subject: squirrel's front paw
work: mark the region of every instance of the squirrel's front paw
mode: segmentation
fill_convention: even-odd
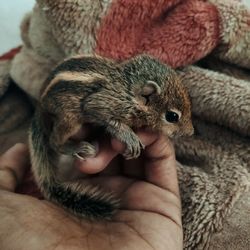
[[[97,152],[97,150],[95,146],[88,142],[84,141],[80,142],[69,142],[64,145],[60,148],[60,152],[63,154],[70,155],[72,155],[82,160],[83,160],[88,157],[92,157],[96,156]]]
[[[131,136],[131,137],[126,139],[125,141],[126,145],[126,148],[123,154],[123,155],[127,160],[132,159],[138,158],[140,156],[142,148],[143,149],[144,149],[144,145],[142,144],[137,136]]]
[[[119,122],[111,121],[110,120],[109,125],[106,129],[109,134],[121,142],[125,144],[126,148],[123,154],[126,160],[127,159],[134,159],[139,157],[142,149],[144,149],[144,145],[141,143],[139,138],[134,132],[131,128],[124,124],[119,124]]]

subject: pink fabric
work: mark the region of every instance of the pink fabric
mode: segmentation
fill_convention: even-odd
[[[146,0],[139,1],[131,0],[118,0],[113,3],[109,12],[102,22],[100,28],[97,33],[97,40],[96,53],[109,58],[118,59],[126,59],[140,53],[146,52],[162,60],[166,63],[173,67],[183,66],[194,62],[204,57],[215,48],[219,41],[219,20],[217,8],[209,3],[197,0],[185,0],[187,1],[173,0],[156,1]]]
[[[0,55],[0,60],[9,60],[11,59],[20,51],[21,47],[16,47],[18,48],[14,48],[9,51],[6,53],[2,55]]]

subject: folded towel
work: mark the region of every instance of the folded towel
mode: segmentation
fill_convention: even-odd
[[[178,170],[183,209],[184,249],[207,249],[211,244],[211,239],[217,231],[223,228],[223,223],[228,217],[238,199],[247,192],[250,182],[249,172],[250,168],[250,86],[249,82],[250,56],[250,12],[240,1],[236,0],[154,0],[102,0],[98,1],[84,0],[38,0],[32,12],[25,17],[21,25],[23,44],[22,48],[11,63],[9,73],[16,83],[32,97],[38,98],[40,89],[44,80],[55,65],[66,57],[78,54],[99,54],[110,58],[122,60],[140,53],[147,53],[159,58],[168,64],[177,69],[192,98],[194,122],[196,132],[192,138],[181,138],[175,141],[177,157],[180,163]],[[0,81],[0,89],[4,81]],[[234,245],[234,249],[241,245]]]

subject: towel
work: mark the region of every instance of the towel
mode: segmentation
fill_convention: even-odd
[[[117,60],[124,60],[141,53],[147,53],[160,59],[177,71],[188,90],[192,101],[192,110],[195,135],[189,138],[179,138],[174,141],[178,162],[178,173],[183,209],[184,249],[245,249],[250,247],[248,231],[250,223],[248,214],[250,205],[249,193],[250,179],[250,82],[250,12],[240,0],[111,0],[92,1],[88,0],[37,0],[33,10],[25,16],[20,26],[23,43],[21,48],[14,58],[0,63],[0,96],[0,113],[2,117],[1,101],[4,96],[11,102],[7,79],[12,79],[30,98],[38,99],[41,87],[52,68],[65,58],[78,54],[96,54]],[[24,111],[28,109],[29,105],[22,111],[26,121],[31,114]],[[4,131],[8,131],[8,126],[4,126]],[[26,127],[21,132],[26,134]]]

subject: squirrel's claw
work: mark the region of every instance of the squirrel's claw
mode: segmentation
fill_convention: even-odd
[[[78,154],[80,153],[73,153],[73,156],[77,158],[82,161],[86,161],[86,158],[85,158],[80,155]]]

